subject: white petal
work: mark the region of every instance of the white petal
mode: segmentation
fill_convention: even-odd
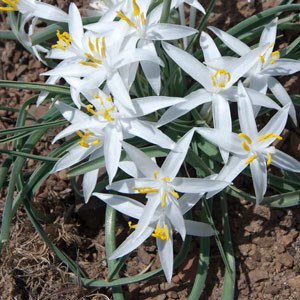
[[[275,43],[276,39],[277,24],[278,18],[274,18],[270,23],[266,25],[261,35],[259,43],[259,46],[262,46],[268,43],[270,44]]]
[[[202,89],[192,93],[186,97],[185,96],[185,101],[179,102],[181,103],[176,104],[170,108],[164,113],[160,119],[157,124],[157,126],[162,126],[169,123],[174,120],[184,115],[193,109],[204,103],[211,101],[211,98],[209,93],[208,93],[203,89]]]
[[[208,237],[214,235],[214,232],[212,227],[208,224],[202,222],[198,222],[190,220],[185,220],[186,231],[188,235],[199,236],[204,237]]]
[[[266,76],[254,75],[249,77],[249,85],[250,89],[256,90],[258,92],[265,95],[267,91],[268,86],[267,82],[267,78]]]
[[[153,188],[157,188],[157,183],[153,180],[151,180],[146,178],[132,179],[127,179],[114,182],[108,186],[107,185],[107,189],[109,189],[117,191],[123,193],[127,193],[129,194],[140,193],[132,188],[141,187],[146,187]]]
[[[294,172],[300,172],[300,162],[294,158],[287,154],[277,149],[275,149],[275,153],[272,154],[272,160],[271,164],[283,169]]]
[[[57,7],[44,3],[36,1],[35,2],[35,9],[33,13],[34,16],[44,19],[60,22],[68,22],[68,18],[69,18],[68,14],[63,11]]]
[[[246,44],[242,42],[238,39],[227,33],[215,27],[211,26],[207,27],[216,34],[222,41],[225,45],[226,45],[236,53],[242,56],[246,54],[251,51],[251,48],[246,45]]]
[[[262,74],[270,76],[279,76],[290,75],[300,71],[300,61],[291,59],[277,59],[279,60],[275,60],[274,64],[270,64],[266,67],[263,69]]]
[[[109,177],[109,183],[111,184],[114,177],[115,177],[118,167],[118,165],[120,160],[122,148],[122,144],[121,143],[123,139],[122,131],[112,126],[107,126],[105,129],[105,133],[104,152],[106,169]]]
[[[133,218],[138,219],[140,218],[145,207],[146,206],[139,202],[128,197],[117,195],[98,193],[93,193],[94,197],[95,196],[116,210]]]
[[[197,204],[199,200],[200,200],[203,195],[204,194],[194,194],[186,193],[178,199],[178,203],[180,210],[183,216],[187,211],[188,211],[196,204]]]
[[[202,49],[204,56],[205,63],[216,59],[220,57],[221,57],[221,55],[213,40],[210,36],[210,35],[202,31],[200,38],[200,45]]]
[[[257,203],[259,203],[262,201],[267,188],[267,170],[265,160],[260,157],[257,157],[259,158],[253,160],[250,164],[250,166],[252,177],[256,198]]]
[[[89,116],[78,109],[72,107],[60,101],[56,101],[55,104],[56,108],[58,109],[65,119],[69,121],[70,122],[75,123],[80,122],[84,120],[88,120],[90,118]]]
[[[77,7],[74,3],[71,3],[69,7],[69,31],[71,38],[75,43],[77,45],[81,48],[82,47],[83,31],[83,27],[80,13]]]
[[[194,129],[191,129],[179,140],[174,151],[171,151],[166,158],[161,168],[163,173],[167,176],[169,176],[171,180],[176,176],[185,158],[194,133]]]
[[[155,171],[159,171],[160,169],[145,153],[133,146],[125,142],[123,142],[123,147],[124,149],[128,154],[132,160],[143,174],[147,177],[152,178]]]
[[[163,42],[162,41],[162,45],[164,49],[171,58],[188,74],[197,81],[204,87],[209,89],[212,85],[210,74],[209,70],[200,62],[191,55],[188,53],[182,50],[167,43]]]
[[[201,4],[200,4],[198,0],[186,0],[185,2],[194,7],[200,11],[204,14],[206,14],[205,10]]]
[[[136,178],[140,178],[144,176],[143,175],[138,169],[134,162],[130,161],[121,161],[119,164],[119,168],[132,177]]]
[[[295,107],[290,97],[283,86],[274,78],[273,77],[269,77],[268,80],[268,85],[273,94],[279,101],[282,105],[290,104],[289,113],[295,125],[297,126],[297,119]]]
[[[257,128],[252,106],[250,99],[242,83],[240,81],[238,84],[238,109],[239,121],[242,133],[246,134],[247,135],[252,138],[256,138],[257,136]]]
[[[277,103],[267,96],[266,95],[256,91],[256,90],[246,88],[247,93],[249,96],[251,101],[254,106],[261,106],[276,109],[276,110],[280,109],[280,107]]]
[[[172,184],[174,187],[174,189],[180,192],[185,193],[204,193],[213,191],[225,188],[229,183],[226,178],[226,181],[213,180],[194,178],[184,178],[178,177],[173,179]]]
[[[147,30],[147,39],[152,40],[174,40],[189,36],[197,33],[199,31],[198,30],[188,27],[179,25],[163,23],[159,23],[151,25],[150,25],[148,29]]]
[[[133,135],[137,136],[153,144],[159,145],[160,147],[168,149],[172,149],[174,148],[176,144],[166,135],[161,131],[158,129],[153,125],[149,123],[140,121],[138,120],[132,120],[134,121],[130,121],[130,127],[128,128],[128,132]]]

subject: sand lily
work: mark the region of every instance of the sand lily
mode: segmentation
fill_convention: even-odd
[[[246,91],[241,83],[239,83],[238,92],[240,99],[238,103],[238,109],[241,133],[229,133],[221,129],[198,128],[196,131],[209,141],[234,154],[215,179],[231,181],[249,165],[250,166],[257,203],[261,202],[267,189],[267,167],[271,164],[283,169],[295,172],[300,172],[300,163],[295,159],[270,145],[277,139],[282,141],[281,133],[285,126],[287,120],[289,108],[289,103],[278,111],[265,126],[258,133],[252,106]],[[209,197],[215,193],[209,193]]]
[[[228,65],[227,69],[213,70],[200,62],[188,53],[167,43],[163,43],[163,47],[169,56],[187,73],[202,85],[204,88],[198,90],[185,97],[187,101],[174,106],[166,111],[159,121],[157,125],[163,125],[185,114],[199,105],[210,102],[212,103],[212,109],[214,128],[221,128],[231,133],[232,124],[229,103],[228,101],[233,101],[237,100],[236,90],[232,85],[249,70],[259,59],[259,55],[268,46],[263,46],[248,53],[239,59]],[[255,92],[255,96],[252,99],[253,104],[274,108],[279,108],[277,104],[270,99]],[[223,159],[226,162],[228,158],[228,152],[222,149],[221,152]]]
[[[162,267],[168,282],[172,281],[171,280],[173,269],[173,228],[180,233],[183,230],[177,226],[183,226],[186,234],[197,236],[210,236],[214,234],[213,230],[209,224],[183,219],[183,222],[178,222],[176,213],[180,213],[180,221],[185,213],[195,205],[201,196],[193,194],[185,194],[177,200],[176,209],[169,208],[167,211],[161,207],[157,208],[148,225],[140,236],[136,237],[135,231],[114,251],[110,259],[114,259],[125,255],[132,251],[145,241],[150,236],[155,237]],[[143,215],[146,210],[146,206],[137,201],[125,196],[105,194],[98,193],[94,193],[94,195],[115,209],[127,215],[132,218],[140,220],[137,224],[128,223],[131,228],[137,230]],[[150,197],[148,201],[153,201]]]
[[[174,40],[195,34],[197,30],[187,27],[173,24],[159,23],[161,12],[161,5],[147,14],[148,9],[152,1],[146,0],[148,1],[142,0],[143,1],[132,0],[132,4],[127,12],[123,12],[122,10],[116,11],[121,20],[115,23],[115,26],[123,22],[127,25],[124,32],[125,38],[123,44],[125,48],[138,48],[148,50],[155,56],[157,56],[156,50],[153,41],[162,40]],[[147,61],[140,61],[141,65],[146,77],[156,94],[159,94],[161,82],[160,77],[160,68],[158,64]],[[89,30],[98,33],[103,30],[103,26],[101,20],[97,23],[85,26]],[[137,67],[135,63],[135,72],[131,71],[132,75],[129,81],[129,85],[133,81]]]
[[[186,234],[183,217],[179,210],[177,202],[180,197],[178,193],[202,194],[210,191],[214,191],[226,187],[227,182],[208,179],[190,178],[176,177],[187,153],[194,132],[193,128],[180,139],[173,150],[169,154],[160,168],[153,160],[140,150],[128,144],[123,142],[123,147],[135,165],[135,168],[140,172],[132,172],[132,169],[129,169],[128,173],[137,177],[114,182],[106,188],[111,189],[121,193],[132,194],[146,194],[148,200],[144,211],[141,217],[137,227],[134,233],[135,238],[139,238],[148,227],[157,209],[162,209],[181,234],[183,240]]]
[[[290,109],[289,113],[294,123],[297,124],[296,112],[291,99],[281,84],[273,77],[276,76],[289,75],[294,73],[300,71],[300,61],[284,58],[280,58],[280,50],[274,50],[276,39],[277,23],[278,19],[276,18],[268,24],[265,27],[260,38],[259,46],[269,43],[268,50],[258,56],[260,58],[247,74],[248,77],[245,83],[249,84],[250,88],[257,90],[265,94],[268,88],[269,88],[274,95],[280,102],[283,105],[290,104]],[[209,27],[228,47],[238,54],[242,56],[252,50],[247,45],[236,38],[221,30],[214,27]]]
[[[72,124],[60,132],[55,138],[53,142],[76,132],[81,139],[74,148],[57,162],[52,171],[55,172],[66,168],[75,164],[89,156],[91,160],[95,159],[95,156],[99,157],[101,152],[105,158],[105,162],[110,184],[117,172],[122,148],[122,140],[136,135],[137,136],[161,147],[171,149],[175,146],[174,142],[159,130],[152,123],[138,120],[138,117],[151,113],[157,110],[176,103],[183,100],[179,98],[159,97],[151,97],[136,99],[133,101],[136,113],[134,113],[121,105],[117,100],[113,101],[111,97],[100,91],[86,108],[89,114],[82,112],[79,110],[61,102],[56,102],[56,106],[65,118],[72,123]],[[97,177],[96,171],[94,171],[95,177],[90,183],[85,179],[83,183],[83,189],[86,201],[88,200],[95,186]],[[98,149],[103,147],[103,151]],[[89,174],[85,176],[91,177]]]
[[[49,20],[60,22],[66,22],[68,19],[68,15],[59,8],[39,1],[33,0],[2,0],[2,2],[6,4],[6,6],[0,6],[0,10],[5,11],[19,11],[21,14],[33,17],[37,17]]]

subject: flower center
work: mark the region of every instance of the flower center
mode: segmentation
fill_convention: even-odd
[[[214,87],[223,88],[224,88],[229,81],[230,81],[231,77],[230,73],[228,72],[224,69],[219,69],[221,70],[216,71],[214,75],[211,75],[211,77],[212,83]]]
[[[246,140],[244,141],[242,141],[242,146],[246,151],[250,152],[251,150],[250,146],[252,143],[252,142],[251,138],[247,135],[243,133],[241,133],[238,135]],[[257,139],[257,142],[260,142],[270,138],[275,138],[279,140],[282,140],[282,137],[279,135],[272,133],[268,133],[261,136]],[[255,160],[258,156],[258,155],[259,154],[255,153],[249,157],[245,162],[245,164],[248,164]],[[270,152],[266,152],[268,159],[266,163],[268,167],[271,164],[272,160],[272,156]]]
[[[106,98],[106,102],[108,102],[110,106],[111,107],[105,107],[104,101],[103,100],[101,96],[96,93],[95,92],[94,98],[99,99],[101,104],[102,108],[97,111],[95,111],[93,105],[91,104],[86,105],[86,108],[88,112],[95,116],[101,116],[101,115],[108,121],[114,121],[115,119],[110,114],[111,112],[115,112],[116,107],[112,103],[112,98],[110,95]]]
[[[116,12],[119,17],[123,20],[130,26],[136,29],[137,29],[146,25],[146,20],[144,12],[141,12],[139,7],[135,0],[132,0],[133,12],[134,18],[133,20],[127,17],[122,11],[118,11]]]
[[[18,11],[17,5],[19,2],[19,0],[3,0],[1,1],[9,6],[1,7],[0,6],[0,11]]]
[[[60,33],[60,32],[58,29],[56,33],[58,39],[57,43],[53,45],[52,44],[52,48],[58,48],[64,51],[65,51],[72,41],[72,40],[69,33],[67,32]]]
[[[102,60],[106,58],[106,48],[105,37],[103,36],[101,40],[101,45],[99,44],[100,38],[101,37],[96,38],[94,44],[89,36],[88,41],[88,46],[91,53],[86,52],[83,54],[87,57],[88,61],[80,60],[79,63],[88,66],[92,67],[97,68],[99,64],[102,64]]]
[[[89,131],[85,132],[87,133],[83,133],[80,131],[76,131],[76,133],[81,139],[82,140],[77,143],[83,147],[88,148],[92,145],[96,145],[101,141],[97,138],[93,141],[92,142],[88,142],[86,141],[89,136],[95,136],[95,134],[93,132]]]

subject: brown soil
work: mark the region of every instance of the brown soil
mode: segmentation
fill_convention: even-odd
[[[229,198],[229,211],[237,272],[236,299],[300,299],[300,208],[276,209],[250,204],[241,199]],[[12,224],[10,241],[5,245],[0,261],[0,299],[50,299],[111,299],[111,289],[87,289],[82,286],[75,274],[71,274],[68,269],[49,249],[35,231],[28,219],[25,211],[21,206]],[[80,196],[73,193],[65,171],[50,176],[35,196],[34,203],[38,209],[53,216],[53,223],[44,224],[44,229],[58,248],[70,256],[92,278],[104,278],[107,274],[107,266],[104,243],[104,206],[92,198],[88,205],[83,205]],[[193,238],[187,259],[175,272],[171,283],[166,283],[163,276],[145,282],[133,284],[123,287],[126,299],[187,299],[192,287],[197,267],[199,241]],[[41,63],[34,59],[19,45],[12,41],[0,41],[0,49],[1,79],[35,82],[45,80],[38,75],[46,70]],[[277,5],[279,0],[257,1],[256,6],[252,8],[244,1],[219,1],[209,23],[227,29],[247,17],[264,9]],[[122,271],[122,276],[132,276],[149,270],[153,270],[160,266],[154,241],[150,239],[133,253]],[[224,266],[216,245],[212,239],[210,267],[204,293],[201,299],[220,299],[224,273]],[[24,90],[0,89],[0,105],[18,107],[34,93]],[[285,132],[285,140],[281,148],[299,159],[299,128],[289,127]],[[51,145],[53,132],[49,131],[37,146],[34,153],[46,156],[56,145]],[[0,110],[0,129],[14,127],[18,113]],[[117,240],[119,244],[128,235],[127,218],[118,214]],[[290,91],[299,93],[299,77],[293,76],[285,83]],[[34,105],[29,109],[33,120],[47,110],[46,104],[37,109]],[[8,29],[6,13],[0,12],[0,29]],[[214,204],[214,215],[217,225],[221,223],[217,200]],[[0,212],[3,212],[6,190],[2,190],[0,197]],[[51,4],[57,3],[65,10],[69,1],[52,0]],[[36,162],[28,159],[25,171],[35,168]],[[179,251],[181,241],[177,236],[174,243],[175,252]],[[208,6],[209,0],[202,1],[204,8]],[[75,1],[82,7],[87,1]],[[199,207],[195,212],[195,217],[199,216]]]

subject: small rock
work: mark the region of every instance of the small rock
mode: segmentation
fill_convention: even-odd
[[[251,257],[253,258],[251,259],[255,259],[254,260],[259,262],[260,260],[261,262],[261,258],[262,256],[259,250],[257,248],[256,250]]]
[[[167,296],[170,298],[174,299],[178,299],[178,294],[174,291],[169,291],[168,293],[167,291]]]
[[[290,246],[294,241],[298,234],[296,231],[296,235],[297,234],[295,237],[295,232],[292,232],[288,234],[283,236],[281,239],[282,244],[286,247]]]
[[[284,253],[280,255],[279,259],[283,265],[287,267],[288,268],[289,268],[293,267],[294,261],[293,257],[288,253]]]
[[[278,254],[279,252],[279,254],[284,252],[285,250],[284,246],[281,244],[276,244],[275,246],[275,250],[276,250]]]
[[[142,246],[138,248],[138,255],[142,263],[146,265],[149,265],[151,261],[151,255],[149,254],[145,251],[143,246]]]
[[[289,286],[297,290],[298,291],[300,291],[300,275],[297,276],[288,280],[288,282]]]
[[[154,298],[157,300],[165,300],[166,299],[166,295],[164,294],[160,294],[162,295],[158,295]]]
[[[271,248],[274,244],[274,239],[271,237],[258,237],[254,239],[253,238],[253,242],[259,246],[259,247],[264,248]]]
[[[255,269],[249,272],[249,277],[251,284],[253,284],[255,283],[269,278],[269,275],[267,271],[262,270],[258,269]]]
[[[268,287],[263,291],[267,294],[276,295],[278,294],[278,293],[281,289],[280,287],[272,286]]]

